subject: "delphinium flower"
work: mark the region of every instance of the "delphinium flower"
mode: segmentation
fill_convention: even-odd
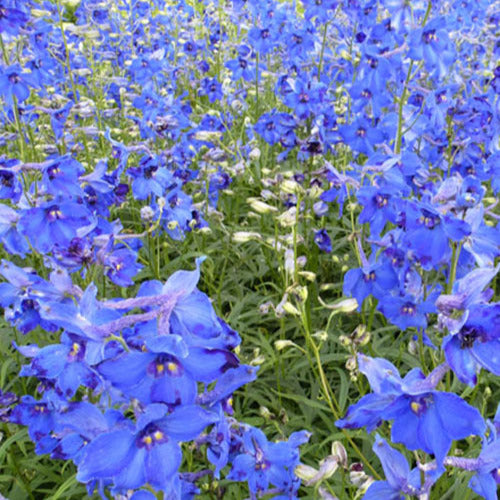
[[[0,198],[5,199],[9,199],[15,203],[19,201],[22,191],[21,184],[19,178],[19,171],[17,167],[19,166],[19,160],[15,159],[8,159],[4,157],[0,157]]]
[[[24,235],[28,237],[33,247],[42,253],[46,253],[51,251],[56,244],[63,247],[68,245],[72,239],[78,235],[78,230],[86,226],[91,226],[93,221],[92,216],[85,206],[74,201],[62,198],[58,198],[44,203],[43,205],[25,210],[21,215],[19,222],[19,231]]]
[[[25,10],[21,10],[17,4],[8,0],[2,0],[0,3],[0,33],[7,33],[13,35],[18,34],[19,30],[26,25],[30,18],[29,14]]]
[[[32,84],[31,75],[25,72],[24,72],[19,64],[6,67],[4,66],[0,67],[0,93],[5,99],[7,103],[12,105],[14,96],[20,104],[28,99],[30,92],[29,88]]]
[[[9,253],[23,257],[30,251],[27,240],[17,231],[17,226],[20,216],[15,210],[6,205],[1,204],[0,207],[0,239],[5,248]]]
[[[461,381],[474,386],[477,382],[477,374],[482,367],[500,377],[500,330],[498,326],[500,321],[500,304],[496,303],[491,304],[474,304],[470,308],[465,322],[457,332],[446,336],[443,340],[443,349],[448,363],[454,372]]]
[[[199,90],[199,95],[207,96],[210,103],[213,103],[223,98],[222,88],[221,84],[215,79],[204,78],[201,83],[201,86]]]
[[[251,49],[247,46],[242,44],[238,48],[238,56],[236,59],[232,59],[226,62],[225,65],[232,73],[232,79],[235,81],[242,79],[249,82],[254,80],[255,76],[255,66],[251,59]]]
[[[284,94],[284,103],[293,110],[294,114],[300,119],[306,119],[311,116],[323,101],[325,89],[322,84],[307,80],[306,77],[299,78],[287,81],[290,87],[289,91]]]
[[[321,229],[317,231],[316,232],[314,238],[315,243],[316,243],[321,250],[326,252],[328,253],[332,251],[332,248],[331,239],[325,229]]]
[[[287,442],[270,443],[259,429],[253,428],[243,429],[240,448],[232,462],[232,468],[228,478],[234,480],[248,482],[250,492],[253,498],[266,493],[269,488],[275,487],[274,492],[283,495],[276,498],[297,498],[297,491],[301,481],[293,473],[294,468],[299,464],[298,446],[306,442],[309,438],[308,432],[300,432],[292,434]]]
[[[217,421],[218,415],[197,406],[183,406],[170,413],[165,405],[155,404],[146,407],[144,412],[138,416],[135,427],[103,433],[87,445],[78,468],[77,479],[83,482],[99,479],[112,479],[115,487],[123,490],[139,488],[147,483],[161,491],[169,491],[169,484],[173,479],[182,461],[182,452],[179,445],[179,441],[189,441],[197,437],[206,426]]]
[[[168,184],[171,183],[172,177],[169,171],[161,164],[161,159],[147,155],[141,158],[137,167],[129,167],[126,174],[133,178],[132,185],[132,192],[135,198],[139,200],[143,200],[153,194],[157,196],[162,196]]]
[[[453,61],[455,56],[455,52],[452,47],[448,34],[450,27],[447,25],[445,17],[437,17],[428,22],[424,27],[411,31],[409,37],[409,47],[410,45],[409,57],[415,60],[423,60],[427,69],[438,78],[442,78]]]
[[[472,434],[482,435],[485,429],[485,424],[478,410],[468,404],[458,396],[452,393],[436,391],[435,387],[448,368],[446,365],[439,367],[426,378],[418,368],[413,369],[402,379],[394,365],[385,359],[358,355],[359,370],[366,375],[374,392],[362,397],[360,401],[348,409],[345,417],[335,424],[342,428],[357,428],[366,426],[370,432],[385,420],[393,420],[391,431],[392,442],[401,443],[411,450],[422,450],[435,456],[438,466],[442,468],[443,461],[453,441],[463,439]]]
[[[295,119],[291,115],[284,113],[263,113],[260,117],[254,128],[257,133],[262,136],[267,143],[271,145],[279,143],[282,137],[293,130],[296,125]]]
[[[376,500],[383,498],[390,500],[399,500],[408,495],[412,496],[428,494],[433,482],[438,478],[426,476],[422,485],[421,472],[418,468],[410,469],[407,460],[400,452],[390,447],[377,433],[375,442],[373,446],[373,450],[378,457],[382,465],[386,478],[384,481],[376,481],[371,484],[363,497],[363,500]]]
[[[315,19],[317,23],[321,24],[326,22],[333,17],[333,13],[338,4],[338,0],[302,0],[303,5],[305,10],[305,19],[310,20]]]

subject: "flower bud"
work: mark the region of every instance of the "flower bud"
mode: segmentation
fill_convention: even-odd
[[[316,274],[312,272],[306,271],[301,271],[300,270],[299,275],[303,277],[307,280],[311,282],[314,282],[316,279]]]
[[[239,232],[235,232],[232,236],[232,241],[236,243],[242,243],[254,240],[258,241],[262,239],[261,235],[259,233],[255,232],[237,231]]]
[[[288,347],[296,346],[296,345],[293,341],[284,339],[285,340],[278,340],[274,343],[276,350],[280,351]]]
[[[264,214],[272,212],[277,212],[278,210],[277,208],[266,203],[256,198],[250,198],[247,200],[253,210],[260,214]]]
[[[300,312],[294,305],[289,302],[286,302],[283,306],[284,311],[288,313],[289,314],[296,316],[300,316]]]
[[[309,481],[317,475],[318,471],[314,468],[305,464],[299,464],[295,469],[294,471],[296,476],[300,478],[300,479],[308,482]]]
[[[249,154],[249,159],[253,161],[255,161],[259,160],[261,156],[261,152],[260,149],[255,147],[255,148],[252,149]]]
[[[153,220],[154,216],[154,210],[149,206],[145,206],[141,208],[140,213],[141,219],[145,222],[149,222]]]
[[[346,450],[342,443],[339,441],[334,441],[331,446],[331,452],[332,456],[336,458],[337,461],[342,467],[347,468],[348,460],[348,458]]]

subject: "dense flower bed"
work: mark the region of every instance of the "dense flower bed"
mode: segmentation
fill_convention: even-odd
[[[4,310],[0,410],[4,428],[0,490],[13,498],[83,498],[77,483],[84,484],[88,495],[133,500],[207,498],[351,498],[378,499],[463,497],[469,489],[488,500],[496,500],[500,466],[498,379],[500,375],[500,305],[498,301],[500,153],[500,3],[487,0],[441,2],[394,0],[209,1],[130,0],[81,2],[0,0],[2,132],[0,136],[0,235],[2,250],[0,304]],[[36,454],[51,456],[38,471],[56,470],[71,461],[68,478],[40,483],[17,461],[31,454],[19,432],[26,426]]]

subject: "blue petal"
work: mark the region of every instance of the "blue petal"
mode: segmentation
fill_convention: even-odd
[[[33,368],[42,376],[49,378],[56,378],[62,371],[67,363],[67,356],[69,352],[69,346],[58,344],[56,345],[50,345],[41,349],[32,362]]]
[[[471,349],[471,352],[475,359],[485,368],[494,374],[500,377],[500,340],[495,339],[488,342],[482,342],[476,339],[476,341]]]
[[[155,355],[153,354],[132,352],[111,360],[103,361],[98,367],[99,372],[112,383],[118,387],[128,387],[138,384],[146,375],[147,364],[154,359]]]
[[[378,394],[367,394],[360,399],[356,404],[350,406],[344,418],[335,422],[335,426],[342,428],[357,428],[366,426],[368,433],[379,425],[382,420],[382,413],[390,406],[394,399],[394,396],[390,395],[385,396]]]
[[[410,450],[415,450],[421,447],[417,432],[419,424],[419,417],[410,409],[411,399],[406,396],[403,396],[394,401],[394,402],[382,415],[384,419],[395,419],[391,429],[391,438],[393,442],[403,444]]]
[[[175,404],[192,404],[195,400],[197,392],[197,385],[194,379],[186,373],[179,375],[171,375],[167,374],[155,380],[154,381],[151,386],[150,397],[152,402]]]
[[[455,335],[448,335],[443,340],[443,347],[448,364],[459,379],[462,382],[472,386],[477,383],[477,372],[479,367],[477,363],[474,359],[469,348],[462,348],[460,344],[460,339]]]
[[[370,485],[364,496],[362,500],[403,500],[404,496],[399,491],[394,489],[387,481],[376,481]]]
[[[232,353],[228,351],[215,349],[209,349],[198,347],[192,347],[189,352],[189,356],[182,361],[183,365],[197,381],[206,382],[211,382],[215,380],[228,369],[237,367],[239,363],[237,357]]]
[[[471,478],[469,482],[469,486],[474,492],[483,497],[487,500],[498,500],[497,491],[497,484],[490,472],[486,474],[479,474]]]
[[[170,440],[165,443],[159,445],[153,446],[151,450],[146,453],[145,467],[146,481],[154,487],[160,489],[164,489],[176,473],[182,461],[182,452],[178,444]]]
[[[420,418],[420,424],[417,432],[421,449],[429,453],[434,454],[438,467],[441,467],[444,459],[451,446],[453,438],[449,436],[445,429],[444,425],[437,407],[438,405],[435,398],[438,394],[435,394],[434,398],[435,402],[426,408]]]
[[[398,451],[390,447],[387,442],[378,435],[376,437],[376,441],[373,446],[373,450],[378,457],[382,465],[386,477],[389,483],[394,489],[399,490],[406,484],[410,471],[408,463],[405,457]]]
[[[200,265],[206,257],[201,257],[196,260],[196,269],[193,271],[180,270],[171,275],[163,287],[162,292],[164,294],[170,294],[175,296],[184,297],[192,293],[195,289],[200,277]]]
[[[434,402],[444,429],[450,438],[456,440],[463,439],[472,434],[477,435],[482,435],[486,428],[484,421],[479,411],[468,404],[457,395],[450,393],[434,393]]]
[[[146,482],[145,473],[145,463],[147,452],[145,448],[136,448],[135,441],[132,447],[133,454],[121,469],[117,473],[113,478],[115,484],[118,488],[131,489],[135,489],[144,486]]]
[[[134,437],[130,432],[124,431],[115,431],[110,433],[101,435],[87,445],[85,451],[82,461],[78,468],[77,479],[81,482],[87,482],[92,480],[108,478],[117,475],[130,460],[134,449]]]
[[[198,437],[201,432],[209,425],[219,421],[219,415],[214,412],[206,410],[196,405],[189,405],[177,408],[173,413],[169,415],[159,424],[166,434],[179,441],[190,441]]]

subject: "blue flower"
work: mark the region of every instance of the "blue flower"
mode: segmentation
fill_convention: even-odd
[[[86,446],[84,454],[78,468],[77,479],[83,483],[99,479],[112,479],[116,487],[122,489],[136,489],[148,484],[160,490],[167,491],[182,461],[182,452],[179,446],[179,441],[189,441],[195,439],[207,425],[214,423],[219,419],[217,415],[197,406],[183,406],[167,415],[165,405],[149,405],[143,414],[139,416],[135,428],[111,431],[100,435]]]
[[[314,236],[314,240],[315,242],[321,250],[326,252],[329,253],[332,251],[332,247],[331,240],[326,230],[325,229],[321,229],[317,231],[316,231]]]
[[[414,496],[423,494],[420,474],[420,470],[417,468],[410,470],[406,458],[398,451],[390,447],[385,440],[377,434],[373,449],[380,460],[386,477],[386,481],[376,481],[371,484],[363,497],[363,500],[379,500],[383,498],[387,500],[404,500],[405,495]],[[427,492],[432,482],[426,481],[425,484]]]
[[[500,377],[500,332],[497,327],[500,321],[500,304],[494,304],[477,304],[472,306],[469,311],[467,320],[457,333],[446,336],[443,340],[443,349],[448,363],[454,372],[461,381],[474,386],[477,382],[477,374],[482,367]]]
[[[455,394],[436,391],[435,387],[448,368],[446,365],[441,365],[426,378],[418,368],[413,369],[402,379],[394,365],[381,358],[370,358],[359,354],[358,358],[359,370],[366,375],[374,392],[362,397],[360,401],[349,408],[345,417],[335,423],[340,428],[356,428],[366,426],[368,431],[372,430],[384,420],[393,420],[391,431],[391,438],[393,442],[404,444],[410,450],[420,449],[435,456],[439,468],[443,468],[443,461],[454,440],[463,439],[471,434],[482,435],[485,429],[485,424],[478,410],[469,405]]]

